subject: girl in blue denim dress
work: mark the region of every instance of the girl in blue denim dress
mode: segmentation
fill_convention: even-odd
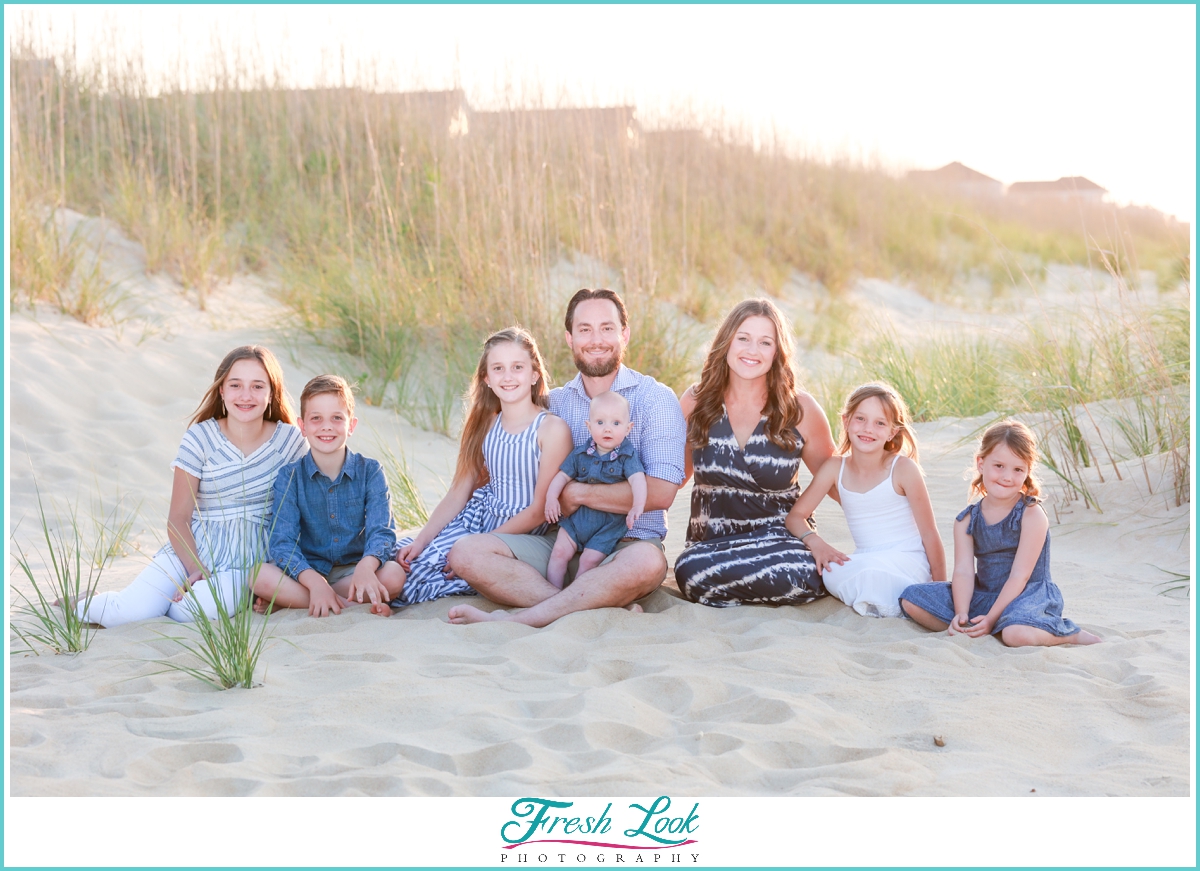
[[[906,614],[925,628],[978,638],[997,633],[1007,646],[1046,646],[1062,644],[1093,644],[1102,639],[1062,617],[1063,599],[1049,572],[1050,545],[1048,516],[1038,503],[1039,486],[1032,472],[1037,457],[1035,437],[1025,424],[1007,419],[990,427],[983,435],[976,457],[976,474],[970,489],[983,497],[957,515],[954,531],[954,568],[951,582],[913,584],[900,594],[900,605]]]

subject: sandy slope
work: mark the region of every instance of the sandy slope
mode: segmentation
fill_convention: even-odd
[[[509,625],[451,626],[443,618],[453,599],[412,607],[385,620],[356,609],[323,621],[290,612],[272,620],[278,639],[264,656],[261,688],[216,692],[179,673],[156,674],[151,659],[183,656],[156,633],[175,628],[168,621],[104,630],[81,657],[15,655],[10,661],[12,795],[517,795],[535,789],[542,795],[1021,795],[1187,795],[1189,790],[1190,600],[1161,595],[1162,568],[1189,573],[1190,510],[1169,504],[1153,471],[1139,472],[1099,486],[1105,514],[1060,505],[1053,531],[1054,576],[1064,591],[1068,615],[1108,641],[1088,649],[1006,650],[999,642],[930,635],[906,621],[864,619],[832,599],[801,608],[708,609],[685,603],[665,587],[647,600],[644,616],[613,610],[573,615],[542,631]],[[87,507],[96,490],[142,501],[136,539],[145,552],[161,544],[172,457],[186,420],[224,351],[253,340],[279,351],[293,395],[313,373],[347,364],[309,346],[260,286],[246,278],[220,290],[203,313],[167,282],[138,273],[138,249],[121,246],[132,305],[119,325],[92,329],[44,310],[13,315],[9,351],[11,533],[31,542],[34,476],[43,493]],[[919,427],[923,458],[944,541],[962,505],[974,421],[945,421]],[[404,445],[431,505],[452,470],[454,444],[411,428],[385,410],[364,407],[352,447],[371,455],[380,442]],[[834,543],[851,546],[838,507],[827,503],[817,514]],[[102,589],[121,587],[142,564],[136,552],[104,575]],[[672,510],[669,552],[678,554],[689,499],[684,491]]]

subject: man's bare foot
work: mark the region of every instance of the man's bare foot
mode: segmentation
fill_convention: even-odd
[[[502,610],[491,612],[487,612],[469,605],[458,605],[451,608],[448,612],[448,621],[455,624],[465,624],[481,622],[504,621],[509,619],[509,614]]]
[[[1103,639],[1093,633],[1081,629],[1079,633],[1074,637],[1070,643],[1078,645],[1088,645],[1097,643],[1101,643]]]
[[[644,613],[643,607],[635,602],[623,607],[624,609],[632,613]]]

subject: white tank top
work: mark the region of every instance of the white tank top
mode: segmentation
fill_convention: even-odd
[[[915,545],[914,549],[922,549],[919,531],[908,498],[895,492],[891,479],[899,454],[894,460],[885,480],[864,494],[850,491],[841,484],[845,462],[844,457],[838,475],[838,489],[847,524],[858,550],[869,550]]]

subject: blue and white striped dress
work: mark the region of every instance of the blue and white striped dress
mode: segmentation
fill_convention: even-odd
[[[267,559],[267,544],[271,515],[272,484],[280,468],[304,455],[309,448],[298,427],[279,421],[269,439],[246,457],[223,433],[217,419],[208,419],[188,427],[171,467],[181,469],[199,480],[190,526],[196,546],[196,558],[214,576],[193,586],[197,597],[185,596],[179,603],[171,600],[189,574],[169,542],[154,555],[151,562],[128,587],[120,591],[103,592],[76,607],[79,618],[109,627],[165,615],[180,623],[194,620],[199,606],[207,617],[217,616],[211,586],[215,583],[226,607],[231,611],[258,567]]]
[[[447,580],[443,574],[448,554],[454,543],[467,535],[490,532],[533,503],[541,456],[537,433],[548,412],[541,412],[524,431],[510,435],[501,425],[499,414],[484,440],[482,448],[489,479],[488,483],[476,490],[464,508],[438,534],[412,563],[401,595],[391,603],[394,608],[453,595],[474,595],[475,591],[462,579]],[[398,540],[397,549],[413,542],[412,536]],[[545,523],[532,532],[537,535],[546,529]]]

